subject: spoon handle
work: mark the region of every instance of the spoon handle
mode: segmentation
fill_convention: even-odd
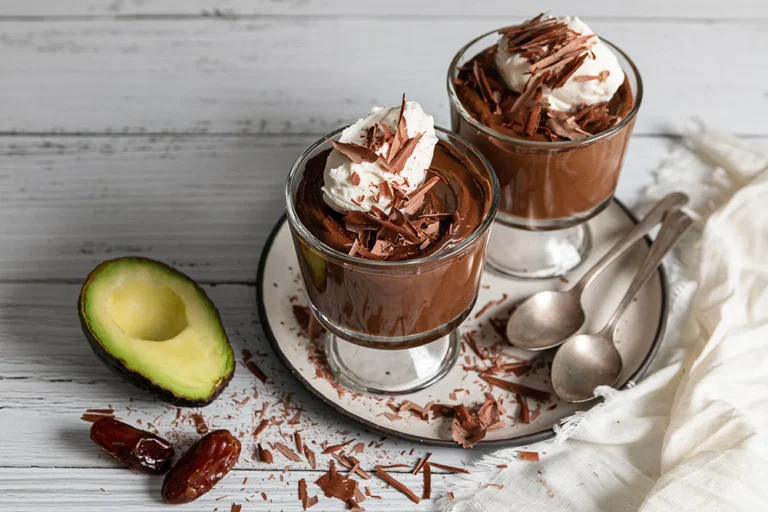
[[[659,223],[666,214],[678,210],[688,203],[689,198],[685,193],[675,192],[667,195],[652,208],[641,221],[607,252],[573,287],[572,292],[580,293],[612,263],[642,238],[654,227]]]
[[[666,217],[659,233],[651,247],[642,265],[617,309],[602,330],[599,335],[612,340],[612,334],[620,318],[633,301],[634,297],[653,275],[664,257],[677,243],[692,225],[693,221],[689,216],[682,212],[677,212]]]

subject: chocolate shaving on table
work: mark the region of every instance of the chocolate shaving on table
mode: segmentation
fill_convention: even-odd
[[[492,385],[496,386],[511,392],[516,393],[534,400],[545,402],[550,400],[551,396],[549,392],[528,387],[521,384],[511,382],[500,379],[489,375],[481,374],[480,378]]]
[[[251,373],[255,376],[263,383],[267,382],[267,377],[265,373],[257,366],[255,362],[251,360],[247,362],[246,366]]]
[[[428,452],[428,454],[419,460],[412,473],[413,474],[415,475],[419,473],[423,468],[425,464],[427,464],[432,454]]]
[[[258,452],[259,460],[264,463],[271,464],[273,461],[273,456],[270,450],[266,449],[260,444],[258,444],[257,447]]]
[[[422,499],[426,500],[431,499],[431,467],[430,463],[425,463],[423,470],[423,490]]]
[[[372,150],[366,147],[357,144],[340,142],[329,139],[326,139],[332,144],[333,148],[349,158],[353,163],[360,164],[364,162],[372,163],[377,161],[378,155]]]
[[[265,419],[263,420],[262,420],[258,427],[254,430],[253,437],[256,438],[266,429],[269,424],[269,420]]]
[[[421,499],[415,495],[412,491],[385,471],[380,467],[377,467],[376,472],[377,476],[410,499],[413,502],[417,504],[420,503]]]
[[[330,467],[328,472],[324,474],[315,482],[321,489],[328,498],[336,498],[342,501],[346,502],[353,498],[358,485],[356,481],[348,478],[344,475],[337,472],[334,461],[330,461]]]
[[[293,450],[284,444],[279,442],[274,444],[274,448],[276,449],[288,459],[294,462],[300,462],[301,460],[298,454]]]
[[[540,460],[538,452],[522,451],[518,451],[518,458],[524,460],[535,462],[537,462]]]
[[[316,469],[316,457],[314,452],[305,444],[303,448],[303,451],[308,463],[312,469]]]
[[[231,508],[230,512],[241,512],[242,508],[242,505],[233,503],[231,506]]]
[[[440,469],[454,473],[469,474],[469,471],[465,469],[446,465],[441,464],[433,462],[429,462],[429,465],[434,467]]]

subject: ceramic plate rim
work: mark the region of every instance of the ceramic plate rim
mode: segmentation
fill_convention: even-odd
[[[261,252],[257,269],[256,284],[256,295],[259,320],[269,343],[281,362],[298,381],[316,398],[343,416],[354,421],[367,429],[385,434],[391,437],[430,446],[461,448],[458,444],[450,440],[436,440],[404,433],[372,422],[353,413],[327,398],[318,390],[292,365],[277,341],[269,323],[264,302],[264,275],[267,259],[275,238],[287,220],[284,212],[269,233]],[[662,342],[666,328],[668,313],[668,282],[666,272],[663,265],[658,268],[661,284],[661,317],[651,347],[638,368],[619,389],[626,389],[632,387],[646,375],[648,369],[655,358]],[[482,447],[509,447],[526,445],[548,440],[555,436],[554,425],[537,432],[530,434],[502,439],[485,440],[475,446]],[[636,216],[617,198],[612,199],[635,225],[639,222]],[[652,240],[647,235],[643,240],[650,247]],[[600,402],[595,400],[593,407]]]

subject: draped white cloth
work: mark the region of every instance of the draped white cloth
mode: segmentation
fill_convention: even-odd
[[[655,184],[646,191],[650,202],[675,189],[691,195],[691,210],[700,220],[668,262],[672,294],[670,324],[663,348],[648,377],[632,389],[619,392],[610,388],[600,389],[604,403],[562,425],[556,440],[530,448],[543,453],[539,464],[518,460],[514,449],[501,450],[481,460],[452,502],[440,502],[450,512],[546,511],[551,510],[582,511],[768,511],[768,148],[706,130],[697,125],[688,130],[682,146],[660,165]],[[503,485],[502,489],[483,485],[490,482]],[[508,469],[498,470],[498,464],[508,464]]]

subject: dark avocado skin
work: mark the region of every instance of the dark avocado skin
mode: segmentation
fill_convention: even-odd
[[[118,261],[124,261],[129,260],[149,263],[165,267],[182,276],[192,283],[198,292],[205,296],[211,306],[215,311],[222,332],[226,335],[218,310],[202,288],[193,280],[189,276],[162,262],[148,258],[140,257],[123,257],[104,261],[91,271],[82,288],[78,300],[78,314],[83,332],[93,351],[109,368],[137,387],[145,390],[163,401],[179,407],[204,407],[212,403],[222,392],[227,386],[233,377],[235,364],[232,369],[219,383],[212,394],[205,400],[192,400],[175,395],[170,391],[158,386],[150,379],[126,367],[122,361],[112,356],[92,333],[89,326],[83,310],[83,299],[89,284],[102,266]],[[234,361],[234,353],[227,337],[227,344]]]

